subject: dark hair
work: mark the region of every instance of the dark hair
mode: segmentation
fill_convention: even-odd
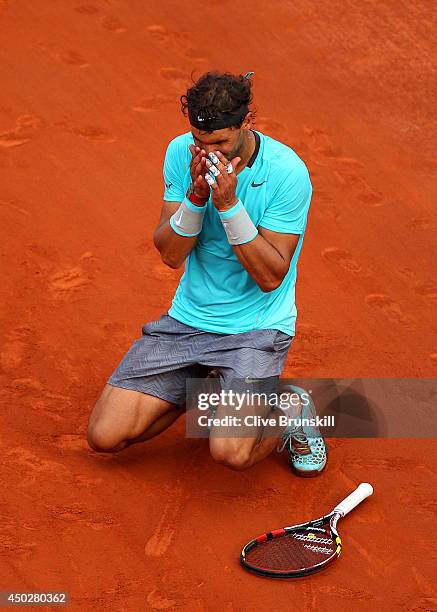
[[[216,117],[236,112],[236,121],[233,127],[241,127],[253,98],[252,93],[252,83],[250,78],[244,78],[242,74],[238,76],[228,73],[223,73],[212,71],[201,76],[187,91],[186,95],[180,96],[181,110],[185,116],[199,116],[207,118]],[[205,127],[205,131],[210,131]]]

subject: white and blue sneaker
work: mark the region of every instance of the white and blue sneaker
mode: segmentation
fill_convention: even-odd
[[[279,445],[277,451],[281,452],[286,448],[288,452],[291,467],[297,475],[305,477],[311,477],[319,475],[324,469],[327,463],[327,446],[318,426],[305,424],[317,419],[314,404],[308,393],[302,388],[289,385],[288,390],[301,396],[305,394],[309,401],[306,405],[300,402],[299,413],[294,418],[296,423],[287,426],[282,435],[282,441]]]

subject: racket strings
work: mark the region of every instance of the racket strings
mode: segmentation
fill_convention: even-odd
[[[294,534],[291,534],[294,538],[299,540],[312,543],[331,544],[333,543],[332,538],[323,538],[315,537],[314,534],[292,533]]]
[[[294,532],[259,544],[246,554],[246,563],[255,569],[283,572],[289,572],[298,571],[315,566],[326,561],[335,554],[336,545],[330,537],[320,537],[320,532],[302,531],[304,532]]]
[[[312,552],[325,554],[328,555],[332,553],[332,549],[329,548],[312,545],[305,545],[305,549],[306,548],[312,551]]]

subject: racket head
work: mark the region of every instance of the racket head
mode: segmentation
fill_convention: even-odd
[[[275,578],[295,578],[305,576],[324,569],[339,557],[341,550],[341,541],[336,529],[336,525],[339,515],[332,514],[315,521],[302,525],[287,527],[263,534],[250,542],[243,548],[240,557],[240,562],[244,568],[259,575]]]

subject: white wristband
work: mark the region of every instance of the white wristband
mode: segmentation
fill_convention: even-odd
[[[207,206],[207,202],[202,206],[198,206],[189,201],[187,198],[184,198],[179,208],[170,218],[169,222],[172,229],[179,235],[186,237],[193,237],[199,235],[202,229],[203,219]]]
[[[229,242],[232,245],[240,245],[251,241],[257,236],[258,231],[240,199],[236,203],[233,207],[226,211],[219,211],[219,215]]]

